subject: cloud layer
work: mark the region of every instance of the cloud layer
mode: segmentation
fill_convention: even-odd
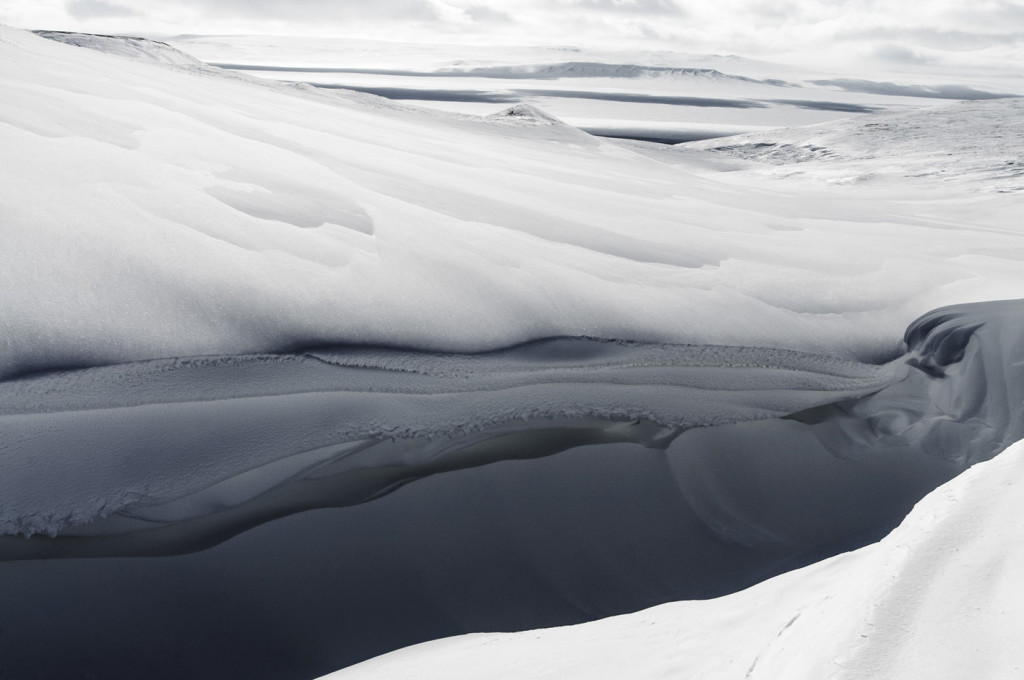
[[[727,52],[759,57],[800,54],[811,59],[873,59],[899,64],[945,64],[1009,66],[1024,60],[1024,0],[980,0],[969,5],[951,0],[909,0],[897,3],[885,0],[523,0],[327,0],[180,0],[174,4],[153,0],[0,0],[0,22],[23,27],[135,33],[276,33],[330,35],[406,40],[597,45],[670,49],[689,52]]]

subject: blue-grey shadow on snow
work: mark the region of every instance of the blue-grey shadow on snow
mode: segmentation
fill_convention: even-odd
[[[1001,302],[942,309],[920,318],[906,332],[907,354],[882,366],[763,348],[647,345],[576,338],[550,339],[486,354],[452,355],[367,347],[325,349],[280,356],[199,358],[75,371],[0,384],[0,441],[5,452],[1,520],[25,530],[51,530],[57,535],[7,536],[0,540],[0,669],[13,677],[64,677],[73,671],[105,677],[308,678],[400,646],[462,632],[523,629],[584,621],[677,599],[713,597],[885,535],[931,489],[1024,436],[1024,304]],[[99,507],[91,523],[74,516]]]

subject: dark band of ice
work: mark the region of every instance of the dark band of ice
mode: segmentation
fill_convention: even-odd
[[[214,677],[223,670],[253,678],[308,677],[417,641],[471,631],[521,629],[583,621],[675,599],[716,596],[742,588],[778,572],[880,538],[929,490],[1024,435],[1024,303],[1003,302],[945,308],[924,316],[907,330],[907,354],[883,367],[765,349],[647,345],[580,339],[553,339],[480,355],[442,355],[362,347],[291,355],[157,361],[40,376],[1,384],[0,514],[7,534],[0,541],[6,590],[0,621],[0,652],[10,669],[60,673],[89,670],[126,677]],[[97,639],[45,653],[47,638],[73,639],[86,618]]]

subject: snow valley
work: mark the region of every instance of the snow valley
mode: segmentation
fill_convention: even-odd
[[[381,63],[380,46],[348,45],[350,65],[314,63],[283,45],[193,37],[171,41],[221,68],[154,41],[0,29],[0,229],[3,233],[0,386],[0,671],[23,676],[311,678],[407,645],[452,635],[580,623],[678,600],[694,600],[721,623],[776,587],[790,594],[742,639],[754,646],[779,632],[772,617],[822,593],[820,559],[869,545],[841,563],[870,584],[884,578],[885,536],[930,492],[1024,437],[1024,233],[1024,105],[1006,82],[894,84],[888,81],[771,73],[772,65],[722,58],[585,55],[570,60],[506,55],[492,63]],[[470,643],[446,643],[390,658],[419,660]],[[346,671],[396,677],[386,659]],[[1006,649],[992,678],[1022,662]],[[981,470],[1014,469],[999,457],[968,479],[984,485]],[[979,632],[1003,619],[972,618]],[[715,677],[743,677],[720,664]],[[913,514],[902,537],[923,523]]]

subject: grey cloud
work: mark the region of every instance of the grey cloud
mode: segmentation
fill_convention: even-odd
[[[596,10],[626,14],[649,15],[671,15],[678,16],[685,15],[685,11],[673,0],[571,0],[566,6],[588,10]]]
[[[465,8],[464,12],[468,16],[475,22],[502,23],[514,23],[513,19],[510,15],[483,5],[475,5]]]
[[[130,8],[103,0],[70,0],[64,4],[67,11],[74,19],[83,19],[137,16],[137,12]]]
[[[369,2],[357,0],[186,0],[180,3],[201,8],[210,16],[221,16],[244,17],[250,19],[266,19],[295,21],[309,23],[334,20],[385,19],[440,20],[438,13],[428,0],[376,0]]]
[[[911,63],[922,64],[934,62],[934,59],[924,56],[905,46],[893,44],[885,44],[873,50],[873,56],[889,61],[903,63]]]
[[[875,28],[840,32],[836,34],[836,39],[857,41],[882,39],[904,45],[910,44],[944,50],[967,50],[980,49],[999,44],[1013,44],[1024,40],[1024,31],[1007,32],[993,31],[981,31],[947,30],[928,27],[921,28]]]

